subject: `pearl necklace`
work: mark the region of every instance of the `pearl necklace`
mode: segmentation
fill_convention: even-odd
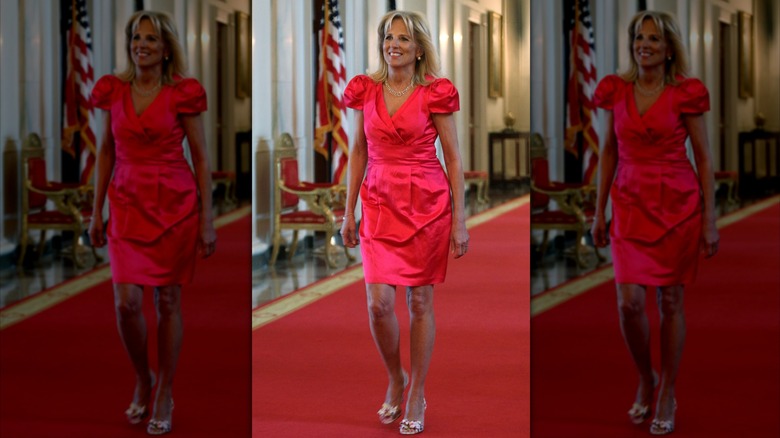
[[[136,92],[138,94],[143,97],[149,97],[153,95],[156,91],[160,89],[161,85],[161,81],[158,81],[158,82],[155,86],[150,89],[146,90],[141,90],[143,89],[139,88],[135,81],[132,82],[132,87]]]
[[[400,97],[407,93],[409,89],[411,89],[414,85],[413,79],[408,86],[401,91],[397,91],[391,87],[387,81],[384,82],[385,87],[388,91],[391,94],[397,97]]]
[[[641,94],[648,97],[652,97],[662,90],[666,85],[665,81],[663,81],[655,88],[651,90],[648,90],[641,86],[638,81],[634,81],[635,86],[637,90]]]

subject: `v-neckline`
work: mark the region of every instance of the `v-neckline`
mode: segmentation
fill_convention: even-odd
[[[418,85],[413,89],[411,93],[405,101],[397,108],[395,112],[391,115],[387,105],[387,103],[384,97],[384,86],[380,83],[379,85],[380,89],[380,93],[382,101],[382,107],[384,108],[385,112],[389,119],[393,120],[394,116],[403,110],[407,104],[413,97],[416,92],[422,87]]]
[[[161,87],[157,94],[147,106],[139,113],[137,110],[132,94],[132,84],[128,82],[128,90],[127,94],[128,102],[133,114],[136,119],[140,120],[143,115],[154,105],[164,90],[164,87]]]
[[[636,85],[633,83],[631,83],[630,95],[631,97],[632,105],[636,115],[641,119],[651,111],[656,105],[664,96],[668,89],[668,85],[664,87],[664,88],[659,95],[652,104],[649,105],[643,113],[640,113],[638,106],[634,89]]]

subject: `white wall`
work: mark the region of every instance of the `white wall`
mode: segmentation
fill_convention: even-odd
[[[19,150],[28,133],[40,134],[46,153],[49,179],[61,180],[61,105],[60,2],[56,0],[3,0],[0,4],[0,57],[3,61],[3,67],[0,71],[0,137],[3,164],[0,168],[0,178],[3,182],[2,203],[0,207],[0,256],[13,250],[18,240],[21,168]],[[212,107],[216,92],[216,67],[212,61],[215,57],[215,44],[208,45],[218,16],[230,16],[236,9],[249,13],[249,0],[231,0],[227,2],[212,0],[147,0],[147,8],[170,12],[176,20],[190,67],[190,73],[204,83]],[[92,62],[95,78],[121,70],[126,62],[124,27],[134,8],[134,0],[118,0],[111,2],[96,0],[88,0],[87,4],[93,41]],[[249,101],[241,102],[234,99],[236,115],[229,128],[249,129]],[[214,111],[209,111],[204,116],[211,161],[215,163],[214,130],[216,118]],[[102,134],[101,111],[96,111],[95,133],[99,142]]]
[[[488,130],[502,129],[504,113],[511,110],[518,119],[518,127],[525,130],[530,126],[528,82],[530,75],[528,41],[530,37],[530,0],[512,0],[513,4],[505,9],[505,0],[397,0],[397,9],[419,11],[427,17],[442,61],[442,75],[451,79],[460,92],[462,110],[455,115],[465,168],[487,169],[486,139]],[[303,178],[313,178],[313,93],[315,62],[312,58],[312,17],[311,2],[306,0],[253,0],[253,28],[255,43],[253,53],[253,90],[262,90],[253,102],[252,115],[255,201],[253,205],[253,254],[268,251],[271,234],[273,155],[274,139],[284,132],[292,133],[296,144]],[[468,102],[468,59],[463,48],[468,46],[463,33],[470,21],[476,19],[486,35],[486,13],[490,9],[505,15],[505,30],[512,35],[512,44],[505,45],[505,58],[516,62],[505,62],[505,69],[512,69],[512,74],[505,73],[505,98],[487,99],[486,73],[481,79],[481,119],[477,124],[481,130],[477,138],[480,153],[476,163],[469,163],[467,151],[468,118],[465,109]],[[341,0],[340,4],[345,40],[347,79],[376,70],[378,66],[377,39],[376,30],[380,18],[386,11],[386,0]],[[353,113],[348,109],[349,137],[353,138]],[[486,65],[486,43],[481,48],[483,61],[479,65]]]
[[[712,110],[705,115],[709,140],[716,167],[737,170],[737,131],[753,129],[753,114],[758,109],[769,115],[769,120],[779,120],[780,82],[778,72],[780,68],[780,38],[776,24],[773,35],[756,38],[757,69],[756,86],[757,98],[738,99],[735,81],[726,85],[725,96],[720,96],[718,62],[721,44],[733,50],[727,56],[735,61],[726,68],[730,77],[736,78],[736,24],[737,11],[753,12],[753,0],[744,0],[725,2],[718,0],[648,0],[648,8],[670,12],[678,18],[690,59],[691,75],[700,78],[710,90]],[[564,82],[567,72],[563,71],[563,47],[562,2],[531,1],[531,14],[533,23],[544,23],[532,26],[531,63],[531,99],[533,106],[531,117],[531,131],[542,133],[546,141],[551,168],[551,178],[563,181],[563,148]],[[628,22],[636,12],[635,2],[624,2],[617,0],[591,0],[590,4],[594,25],[597,75],[598,79],[626,68],[629,61],[627,30]],[[718,126],[720,122],[717,109],[721,99],[726,99],[727,107],[733,117],[727,117],[726,123],[732,122],[726,132],[728,151],[726,163],[720,163]],[[733,24],[731,40],[720,42],[719,21]],[[755,0],[775,17],[779,16],[778,5],[770,0]]]

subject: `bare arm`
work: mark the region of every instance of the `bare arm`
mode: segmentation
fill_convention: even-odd
[[[345,209],[345,218],[342,225],[341,234],[345,245],[350,248],[357,246],[356,226],[354,213],[360,188],[363,181],[367,163],[367,142],[364,130],[364,115],[362,110],[356,110],[354,122],[355,123],[354,142],[349,157],[347,179],[347,197]]]
[[[616,136],[614,130],[614,120],[612,111],[604,111],[606,128],[605,133],[605,138],[599,155],[596,212],[591,230],[592,237],[596,246],[602,247],[606,245],[606,223],[605,212],[609,194],[613,181],[618,161],[617,142]]]
[[[457,259],[467,252],[469,236],[465,226],[464,185],[463,169],[460,153],[454,116],[449,112],[448,114],[432,114],[432,118],[438,132],[444,155],[444,160],[447,171],[452,197],[453,209],[451,239],[451,250]]]
[[[211,172],[207,153],[202,114],[190,115],[181,114],[181,118],[183,127],[189,143],[200,200],[200,222],[199,251],[203,257],[208,257],[215,251],[216,233],[213,225]]]
[[[718,249],[719,236],[715,222],[715,188],[713,162],[706,133],[706,127],[703,116],[699,114],[684,115],[683,120],[691,140],[699,179],[703,196],[704,209],[703,214],[703,224],[702,245],[707,257],[711,257],[717,253]]]
[[[94,200],[92,217],[89,229],[90,242],[96,247],[101,247],[105,245],[105,240],[103,234],[103,218],[102,214],[107,191],[112,175],[115,163],[115,144],[111,127],[111,113],[108,111],[104,111],[103,135],[97,152],[96,161],[96,167],[94,183]]]

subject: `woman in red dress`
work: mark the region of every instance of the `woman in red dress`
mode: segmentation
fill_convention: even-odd
[[[106,232],[110,255],[118,329],[136,373],[136,385],[132,402],[125,413],[130,424],[139,424],[152,414],[146,432],[155,435],[170,432],[173,406],[172,386],[182,338],[182,322],[180,304],[181,286],[192,281],[196,254],[207,257],[215,250],[216,236],[213,224],[210,173],[201,114],[206,108],[205,91],[195,79],[185,78],[186,64],[173,21],[168,15],[142,10],[131,17],[126,27],[127,69],[117,76],[105,75],[96,83],[91,96],[94,107],[105,109],[103,136],[98,153],[95,186],[94,216],[89,232],[95,246],[105,246],[102,214],[105,197],[108,193],[110,214]],[[157,388],[152,412],[149,406],[155,379],[147,358],[147,328],[141,304],[144,286],[153,287],[158,319],[158,363]],[[182,141],[186,135],[195,173],[186,161]]]
[[[606,111],[606,135],[600,155],[597,212],[591,233],[598,247],[607,245],[605,213],[608,192],[612,200],[611,244],[622,333],[639,373],[639,382],[634,403],[628,414],[632,422],[639,425],[650,417],[654,391],[659,382],[651,364],[648,320],[645,310],[646,289],[655,287],[661,318],[661,373],[659,394],[650,432],[659,435],[673,432],[676,405],[675,385],[686,332],[683,308],[684,286],[695,279],[699,254],[703,251],[708,258],[717,252],[719,237],[715,222],[713,169],[703,113],[709,110],[708,91],[699,79],[686,77],[687,65],[678,25],[669,14],[645,11],[634,17],[628,27],[632,66],[626,74],[603,77],[596,90],[595,103]],[[687,157],[685,141],[690,138],[696,165],[696,172]]]
[[[380,69],[370,76],[358,75],[351,80],[344,93],[346,105],[355,110],[355,139],[349,162],[346,214],[341,232],[346,246],[353,247],[357,244],[355,214],[358,191],[362,204],[362,220],[359,234],[364,267],[371,331],[388,373],[389,383],[384,402],[378,413],[381,423],[390,424],[400,417],[404,391],[409,379],[400,362],[398,321],[394,312],[396,286],[405,286],[411,322],[411,382],[405,416],[399,429],[402,434],[421,433],[424,428],[424,386],[435,338],[433,306],[433,284],[443,283],[446,274],[448,251],[458,258],[467,253],[468,235],[465,225],[463,174],[453,113],[459,109],[458,92],[449,80],[435,77],[440,66],[432,42],[428,24],[419,13],[392,11],[382,18],[378,28]],[[438,135],[441,141],[446,175],[437,157],[435,142]]]

